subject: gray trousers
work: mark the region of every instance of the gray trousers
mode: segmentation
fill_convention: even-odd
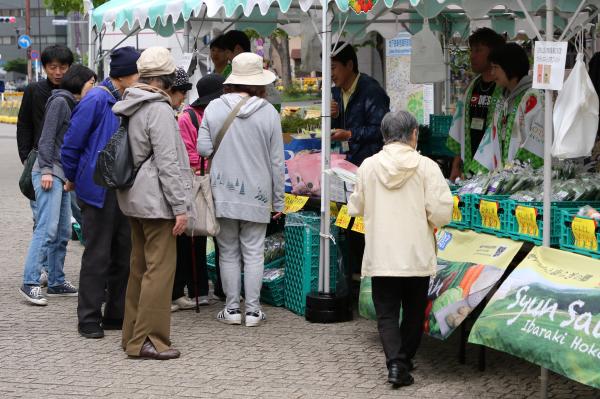
[[[223,288],[226,298],[226,309],[240,309],[241,274],[242,263],[244,268],[245,312],[255,312],[260,310],[260,296],[264,267],[264,242],[267,228],[267,224],[257,223],[224,218],[219,218],[220,232],[217,237],[217,241],[220,252],[220,269]]]

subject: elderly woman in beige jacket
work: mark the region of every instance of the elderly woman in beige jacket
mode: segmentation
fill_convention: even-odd
[[[401,111],[396,113],[389,113],[384,117],[381,127],[385,145],[382,151],[364,161],[358,171],[358,184],[348,203],[351,216],[364,216],[366,246],[362,267],[362,276],[372,278],[372,295],[377,317],[378,327],[388,365],[388,381],[396,387],[410,385],[414,382],[410,372],[413,367],[412,362],[421,339],[430,278],[436,273],[437,263],[434,230],[450,222],[453,200],[448,186],[437,164],[416,151],[418,123],[409,112]],[[402,325],[398,322],[402,307]]]

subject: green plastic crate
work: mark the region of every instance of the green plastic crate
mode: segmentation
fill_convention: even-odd
[[[572,230],[571,229],[571,224],[574,217],[577,216],[577,211],[572,209],[565,209],[560,211],[560,219],[561,221],[560,226],[561,230],[560,241],[560,248],[567,251],[576,253],[598,259],[600,259],[600,229],[597,223],[596,231],[597,249],[595,250],[588,248],[583,248],[576,245]],[[591,219],[586,217],[581,217],[585,219]]]
[[[305,311],[307,294],[318,290],[320,246],[320,216],[313,212],[301,212],[292,214],[286,216],[285,236],[286,240],[286,264],[285,287],[285,307],[298,315],[304,315]],[[337,276],[337,249],[335,244],[331,241],[330,246],[330,290],[335,292]],[[333,237],[337,237],[339,228],[332,226],[331,233]]]
[[[543,207],[543,202],[519,202],[510,200],[508,207],[509,226],[509,230],[511,238],[522,241],[530,242],[536,245],[542,245],[543,241],[543,216],[544,212]],[[561,232],[562,228],[561,223],[561,211],[568,210],[578,209],[583,206],[588,205],[595,207],[600,206],[600,202],[572,201],[555,201],[551,203],[551,230],[550,245],[556,247],[560,246]],[[537,217],[538,235],[519,233],[519,224],[516,215],[517,206],[529,207],[535,209],[537,213]]]
[[[448,137],[451,126],[452,125],[453,117],[452,115],[438,115],[430,114],[429,125],[431,132],[433,137]]]
[[[461,230],[470,229],[473,209],[473,198],[474,194],[461,194],[453,193],[453,196],[458,196],[458,207],[460,214],[460,218],[455,216],[458,216],[453,213],[453,220],[447,225],[450,227],[456,228]]]
[[[510,236],[508,226],[508,204],[510,200],[508,195],[485,195],[473,194],[472,197],[471,229],[476,231],[490,234],[505,238]],[[489,227],[483,225],[483,221],[480,209],[480,203],[484,200],[498,203],[498,216],[500,223],[500,227],[497,229]]]

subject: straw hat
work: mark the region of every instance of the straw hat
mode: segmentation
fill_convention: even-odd
[[[232,61],[232,72],[224,83],[226,85],[238,85],[261,86],[265,86],[273,83],[276,79],[275,73],[263,69],[263,58],[253,53],[246,52],[238,55]]]

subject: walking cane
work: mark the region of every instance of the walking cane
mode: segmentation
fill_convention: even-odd
[[[192,269],[194,289],[194,292],[196,304],[196,313],[199,313],[199,308],[198,285],[198,280],[196,264],[196,253],[194,237],[193,235],[191,238],[191,247]]]

